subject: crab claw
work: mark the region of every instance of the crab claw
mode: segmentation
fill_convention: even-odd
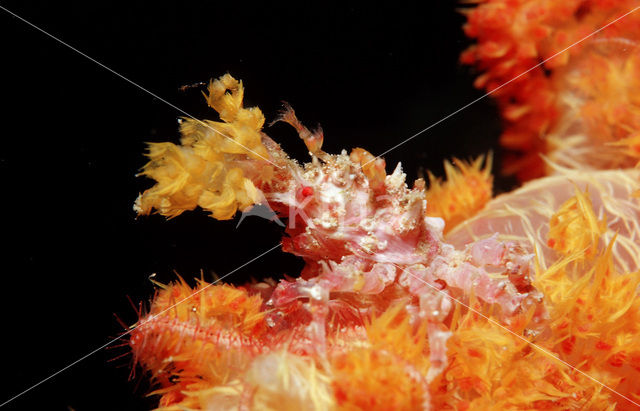
[[[384,159],[375,157],[365,149],[361,148],[354,148],[350,154],[350,157],[352,161],[361,165],[363,172],[367,178],[371,187],[375,191],[379,191],[384,187],[386,175],[386,163]]]

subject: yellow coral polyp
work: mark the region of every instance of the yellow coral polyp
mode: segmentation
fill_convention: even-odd
[[[264,123],[264,116],[258,108],[242,108],[243,84],[227,74],[209,85],[209,95],[205,94],[208,104],[217,111],[224,122],[204,121],[185,118],[181,125],[181,146],[170,143],[149,143],[147,156],[150,160],[143,168],[141,174],[157,181],[156,185],[139,196],[134,209],[140,214],[149,214],[154,209],[165,217],[174,217],[185,211],[200,207],[211,212],[212,217],[221,220],[232,218],[238,209],[244,210],[259,202],[261,198],[260,193],[251,180],[245,177],[240,162],[248,159],[268,161],[268,153],[262,142],[261,130]]]
[[[586,257],[592,258],[597,247],[600,236],[606,231],[606,220],[598,221],[592,207],[591,201],[586,195],[576,188],[575,192],[575,196],[566,201],[554,215],[550,219],[547,245],[563,255],[579,252],[584,252]]]
[[[400,410],[421,409],[426,397],[428,400],[428,390],[413,379],[406,364],[388,352],[371,348],[357,348],[337,358],[333,362],[334,377],[333,386],[339,410]]]
[[[247,385],[253,388],[252,409],[260,410],[297,411],[307,411],[335,409],[335,401],[331,386],[331,378],[325,370],[317,366],[314,359],[306,356],[300,356],[283,351],[265,355],[258,357],[244,376]],[[209,403],[209,409],[217,408],[217,403]]]
[[[597,252],[597,239],[604,231],[602,222],[597,222],[588,197],[576,189],[576,196],[563,205],[551,220],[552,226],[558,214],[570,215],[563,226],[574,225],[572,238],[582,238],[564,249],[564,256],[545,271],[537,272],[535,286],[545,294],[552,332],[551,344],[564,360],[580,368],[618,392],[637,399],[639,392],[636,383],[640,370],[640,297],[637,292],[640,281],[640,272],[622,273],[617,271],[613,262],[613,247],[615,238],[590,262],[584,248]],[[630,403],[614,394],[610,394],[617,402],[620,409],[627,409]]]
[[[372,319],[370,323],[366,325],[366,330],[369,341],[374,347],[391,351],[408,362],[415,365],[420,371],[426,373],[431,363],[427,357],[428,351],[426,323],[422,323],[417,329],[411,324],[409,316],[406,314],[405,305],[398,303],[390,307],[380,315]]]
[[[462,308],[457,305],[452,326],[453,335],[448,342],[449,365],[438,382],[440,387],[433,401],[434,409],[462,409],[466,410],[505,409],[511,410],[530,409],[607,409],[611,403],[611,393],[584,376],[566,369],[564,364],[553,359],[549,354],[556,355],[546,338],[534,339],[535,347],[526,342],[531,339],[525,332],[525,327],[531,327],[533,310],[524,314],[507,329],[494,320],[490,321],[469,310],[461,315]],[[608,375],[596,373],[598,380],[606,384],[616,383]],[[484,308],[472,303],[474,307],[486,312]]]
[[[485,156],[481,156],[471,162],[454,159],[452,165],[449,161],[444,162],[446,181],[442,181],[429,172],[430,186],[426,194],[427,204],[427,212],[428,216],[440,217],[445,220],[445,233],[461,222],[469,218],[482,209],[487,202],[491,199],[492,193],[493,178],[491,174],[492,158],[490,154],[485,161]]]
[[[398,303],[392,306],[375,318],[366,326],[367,342],[361,347],[332,357],[333,375],[333,388],[339,410],[357,410],[361,409],[388,410],[421,409],[429,400],[429,395],[426,377],[430,365],[427,334],[425,323],[416,328],[410,321],[405,309],[405,304]]]
[[[537,286],[546,294],[550,309],[552,327],[556,335],[557,341],[567,354],[573,354],[573,348],[561,343],[568,338],[577,337],[576,346],[582,347],[581,355],[591,354],[592,359],[590,366],[598,365],[598,357],[603,363],[615,350],[640,353],[640,298],[636,291],[640,281],[640,272],[622,274],[615,271],[612,255],[612,243],[606,248],[594,261],[588,269],[580,269],[569,263],[573,259],[580,258],[582,253],[578,252],[567,257],[537,276]],[[594,351],[587,353],[587,348]]]

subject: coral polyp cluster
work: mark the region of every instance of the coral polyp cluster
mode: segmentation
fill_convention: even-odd
[[[464,28],[467,35],[477,41],[461,57],[462,62],[476,66],[481,72],[474,85],[491,93],[497,100],[506,126],[500,142],[512,155],[507,158],[505,172],[517,174],[522,181],[550,173],[539,154],[547,154],[556,162],[565,167],[602,169],[633,166],[638,160],[636,146],[640,123],[640,104],[638,100],[640,13],[633,13],[640,5],[637,0],[572,0],[564,1],[544,0],[479,0],[476,7],[465,10],[468,20]]]

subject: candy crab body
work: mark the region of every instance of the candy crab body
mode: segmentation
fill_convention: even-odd
[[[396,283],[405,288],[408,293],[418,298],[424,292],[438,299],[438,290],[448,295],[452,290],[442,291],[449,286],[460,299],[474,290],[477,296],[490,303],[498,303],[507,315],[513,314],[528,296],[529,284],[520,284],[520,290],[509,280],[508,273],[527,278],[532,255],[513,242],[501,242],[495,239],[486,239],[458,251],[443,241],[442,232],[444,225],[443,219],[427,216],[424,186],[419,183],[412,189],[407,188],[400,165],[375,192],[359,164],[351,162],[344,153],[338,156],[325,156],[325,161],[312,163],[307,168],[317,168],[306,173],[314,178],[293,179],[287,193],[264,193],[273,210],[287,210],[290,217],[286,233],[290,236],[283,240],[283,249],[304,258],[307,263],[302,278],[294,282],[283,281],[275,291],[271,301],[275,305],[283,304],[294,298],[327,295],[332,292],[350,292],[362,294],[378,294],[391,284]],[[309,188],[312,194],[300,201],[300,193]],[[446,309],[439,316],[448,314]]]
[[[322,132],[310,132],[298,121],[292,109],[287,105],[280,119],[294,126],[309,149],[312,161],[302,166],[287,156],[278,145],[260,130],[264,121],[259,110],[242,108],[242,84],[227,75],[209,85],[208,103],[219,111],[224,123],[187,120],[182,125],[182,145],[150,144],[150,162],[142,172],[159,183],[139,196],[134,209],[145,215],[155,209],[161,214],[172,217],[197,206],[209,210],[216,219],[230,218],[238,209],[245,211],[257,204],[266,205],[287,222],[282,249],[304,258],[306,265],[299,279],[246,285],[242,302],[259,295],[252,305],[254,327],[241,326],[248,313],[225,309],[237,317],[237,322],[221,321],[225,316],[205,314],[206,301],[221,297],[207,297],[209,290],[194,291],[192,297],[183,286],[174,299],[156,299],[150,316],[141,320],[131,340],[137,360],[154,373],[166,375],[182,368],[181,384],[173,385],[166,379],[162,385],[177,396],[166,401],[183,401],[182,390],[200,386],[205,367],[200,361],[208,355],[227,358],[222,364],[233,364],[231,376],[212,385],[245,378],[258,357],[284,351],[296,355],[308,356],[325,365],[362,347],[373,347],[367,324],[399,304],[403,309],[394,311],[410,335],[425,333],[416,346],[427,361],[409,374],[421,382],[420,401],[428,409],[428,386],[447,365],[446,348],[454,301],[466,305],[477,299],[494,308],[498,316],[506,323],[530,311],[538,319],[544,317],[540,294],[531,286],[532,254],[519,244],[491,237],[457,249],[443,241],[444,220],[427,216],[425,184],[420,178],[410,190],[399,163],[392,175],[386,175],[384,162],[360,148],[333,156],[322,151]],[[197,300],[190,313],[170,317],[170,302]],[[170,334],[178,341],[193,340],[197,345],[172,342]],[[187,376],[183,370],[196,367]],[[200,360],[184,361],[194,355]]]
[[[288,222],[282,248],[305,259],[306,265],[301,279],[294,283],[282,282],[271,300],[278,306],[311,292],[325,296],[332,292],[380,293],[387,285],[398,282],[413,294],[425,286],[440,291],[447,286],[457,288],[459,297],[474,289],[477,296],[488,302],[500,304],[505,314],[513,314],[528,295],[529,286],[518,281],[519,291],[508,275],[520,274],[526,280],[530,267],[530,254],[514,243],[503,243],[492,238],[458,251],[444,243],[442,237],[444,221],[426,215],[425,182],[419,178],[412,189],[408,189],[400,163],[392,174],[386,176],[384,160],[374,157],[363,149],[354,149],[351,154],[330,155],[321,150],[322,132],[312,133],[301,124],[290,107],[286,106],[280,119],[294,125],[309,149],[313,161],[302,166],[287,156],[278,145],[260,130],[264,121],[258,109],[242,107],[243,85],[228,75],[210,84],[209,105],[218,110],[225,123],[187,121],[182,128],[182,146],[169,145],[176,158],[171,161],[166,156],[154,158],[155,144],[151,145],[150,156],[152,160],[145,168],[145,174],[156,179],[158,184],[141,195],[136,202],[136,210],[146,215],[154,208],[164,215],[173,216],[198,205],[211,211],[214,217],[220,215],[220,209],[247,209],[258,203],[266,204]],[[175,174],[176,167],[182,175],[165,180],[164,174]],[[184,204],[184,198],[192,198],[192,203]],[[203,166],[208,161],[215,164],[211,167]],[[211,176],[209,167],[217,170]],[[216,202],[203,200],[221,198]],[[228,219],[234,213],[224,213]]]

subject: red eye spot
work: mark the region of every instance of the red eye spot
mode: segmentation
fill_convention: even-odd
[[[602,350],[608,350],[612,348],[612,345],[602,341],[598,341],[596,344],[596,348]]]
[[[608,363],[612,366],[617,367],[621,367],[626,361],[626,357],[627,357],[625,352],[618,352],[610,357]]]
[[[306,197],[310,196],[314,194],[314,192],[313,188],[309,186],[304,186],[306,187],[303,187],[301,192],[302,196]]]
[[[570,354],[572,351],[576,341],[576,337],[575,336],[571,336],[562,341],[561,345],[562,349],[566,354]]]

